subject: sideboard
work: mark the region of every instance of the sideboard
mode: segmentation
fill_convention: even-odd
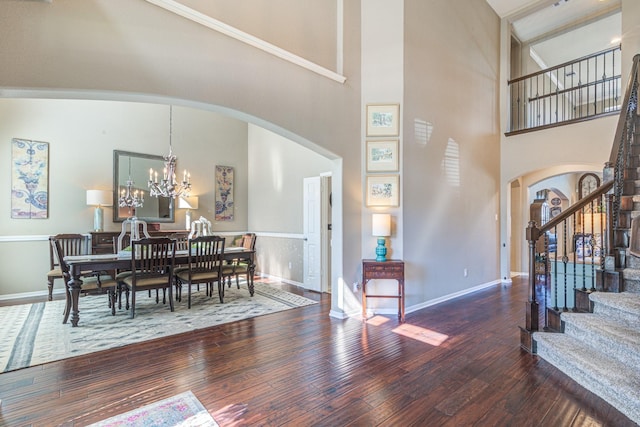
[[[122,231],[107,231],[97,232],[93,231],[89,233],[91,237],[91,250],[92,254],[107,254],[114,253],[114,239],[117,239],[121,232]],[[171,237],[177,234],[187,234],[188,230],[149,230],[148,232],[151,237]]]

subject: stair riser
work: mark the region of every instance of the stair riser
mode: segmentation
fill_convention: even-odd
[[[564,322],[564,333],[572,336],[590,345],[595,348],[599,348],[606,349],[607,355],[631,366],[640,366],[640,352],[635,348],[622,344],[614,337],[602,334],[597,331],[593,331],[571,323],[572,322]]]
[[[542,342],[536,342],[537,354],[544,359],[563,372],[583,387],[595,394],[601,397],[619,410],[635,422],[640,424],[640,415],[637,408],[637,395],[629,395],[622,393],[616,388],[615,384],[609,384],[605,379],[603,382],[601,377],[581,368],[574,360],[568,359],[562,354],[556,351]]]
[[[634,313],[630,313],[619,310],[617,307],[596,303],[598,304],[594,304],[594,314],[600,314],[609,318],[624,321],[622,322],[629,323],[638,322],[638,315]]]

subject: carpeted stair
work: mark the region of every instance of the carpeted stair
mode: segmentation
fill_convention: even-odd
[[[640,426],[640,294],[627,292],[618,293],[596,292],[588,296],[594,305],[594,313],[561,313],[564,333],[535,332],[533,337],[538,355],[565,373],[582,386],[605,400]]]

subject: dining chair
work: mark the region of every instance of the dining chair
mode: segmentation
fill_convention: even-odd
[[[174,312],[172,285],[173,287],[173,271],[175,263],[176,240],[166,237],[146,238],[131,241],[131,274],[119,280],[119,295],[123,290],[131,295],[130,317],[135,318],[135,312],[136,292],[143,290],[162,289],[165,296],[168,292],[170,311]],[[167,300],[163,298],[163,304]],[[130,306],[127,301],[127,309]]]
[[[188,267],[176,271],[176,277],[177,299],[181,301],[182,286],[186,284],[188,295],[188,308],[191,308],[191,288],[193,284],[205,283],[207,287],[207,295],[211,296],[213,293],[213,283],[217,282],[220,302],[224,303],[224,283],[221,271],[224,254],[225,239],[218,236],[201,236],[188,241],[189,252],[188,255]]]
[[[241,257],[233,259],[232,262],[223,266],[223,282],[225,278],[228,283],[228,287],[231,287],[231,277],[235,276],[237,288],[240,289],[239,280],[239,275],[244,274],[249,282],[250,267],[253,262],[253,255],[250,257]],[[256,233],[246,233],[242,235],[241,246],[248,250],[254,252],[256,243]]]
[[[116,293],[117,283],[110,275],[97,273],[87,276],[82,276],[81,294],[107,294],[108,298],[108,305],[111,309],[112,315],[115,315]],[[70,313],[71,301],[71,293],[67,285],[71,277],[68,266],[64,261],[65,254],[63,247],[63,240],[57,238],[53,235],[50,239],[53,250],[58,260],[60,260],[59,265],[66,290],[66,304],[64,314],[63,323],[67,322]]]
[[[89,243],[88,236],[80,234],[59,234],[49,237],[50,270],[47,274],[48,290],[48,300],[51,301],[53,293],[54,283],[55,279],[63,279],[59,258],[55,250],[52,238],[58,241],[62,251],[63,256],[80,255],[87,255],[89,252]]]

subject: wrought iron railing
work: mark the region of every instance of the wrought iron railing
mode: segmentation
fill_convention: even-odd
[[[510,126],[507,135],[513,134],[587,120],[598,116],[616,114],[620,111],[621,99],[621,47],[617,46],[588,56],[508,81],[510,92]]]
[[[527,230],[527,239],[529,246],[529,300],[526,306],[525,327],[521,328],[521,346],[529,351],[533,351],[532,333],[541,329],[560,330],[559,311],[576,310],[580,291],[593,290],[607,287],[606,272],[625,268],[631,223],[630,216],[634,209],[635,181],[640,179],[640,165],[638,148],[634,151],[632,146],[639,147],[640,141],[633,141],[639,130],[638,103],[638,88],[640,77],[640,55],[635,55],[632,70],[626,89],[610,157],[603,172],[604,183],[592,193],[571,206],[543,225],[530,221]],[[551,248],[549,241],[550,236],[556,237],[555,252]]]

